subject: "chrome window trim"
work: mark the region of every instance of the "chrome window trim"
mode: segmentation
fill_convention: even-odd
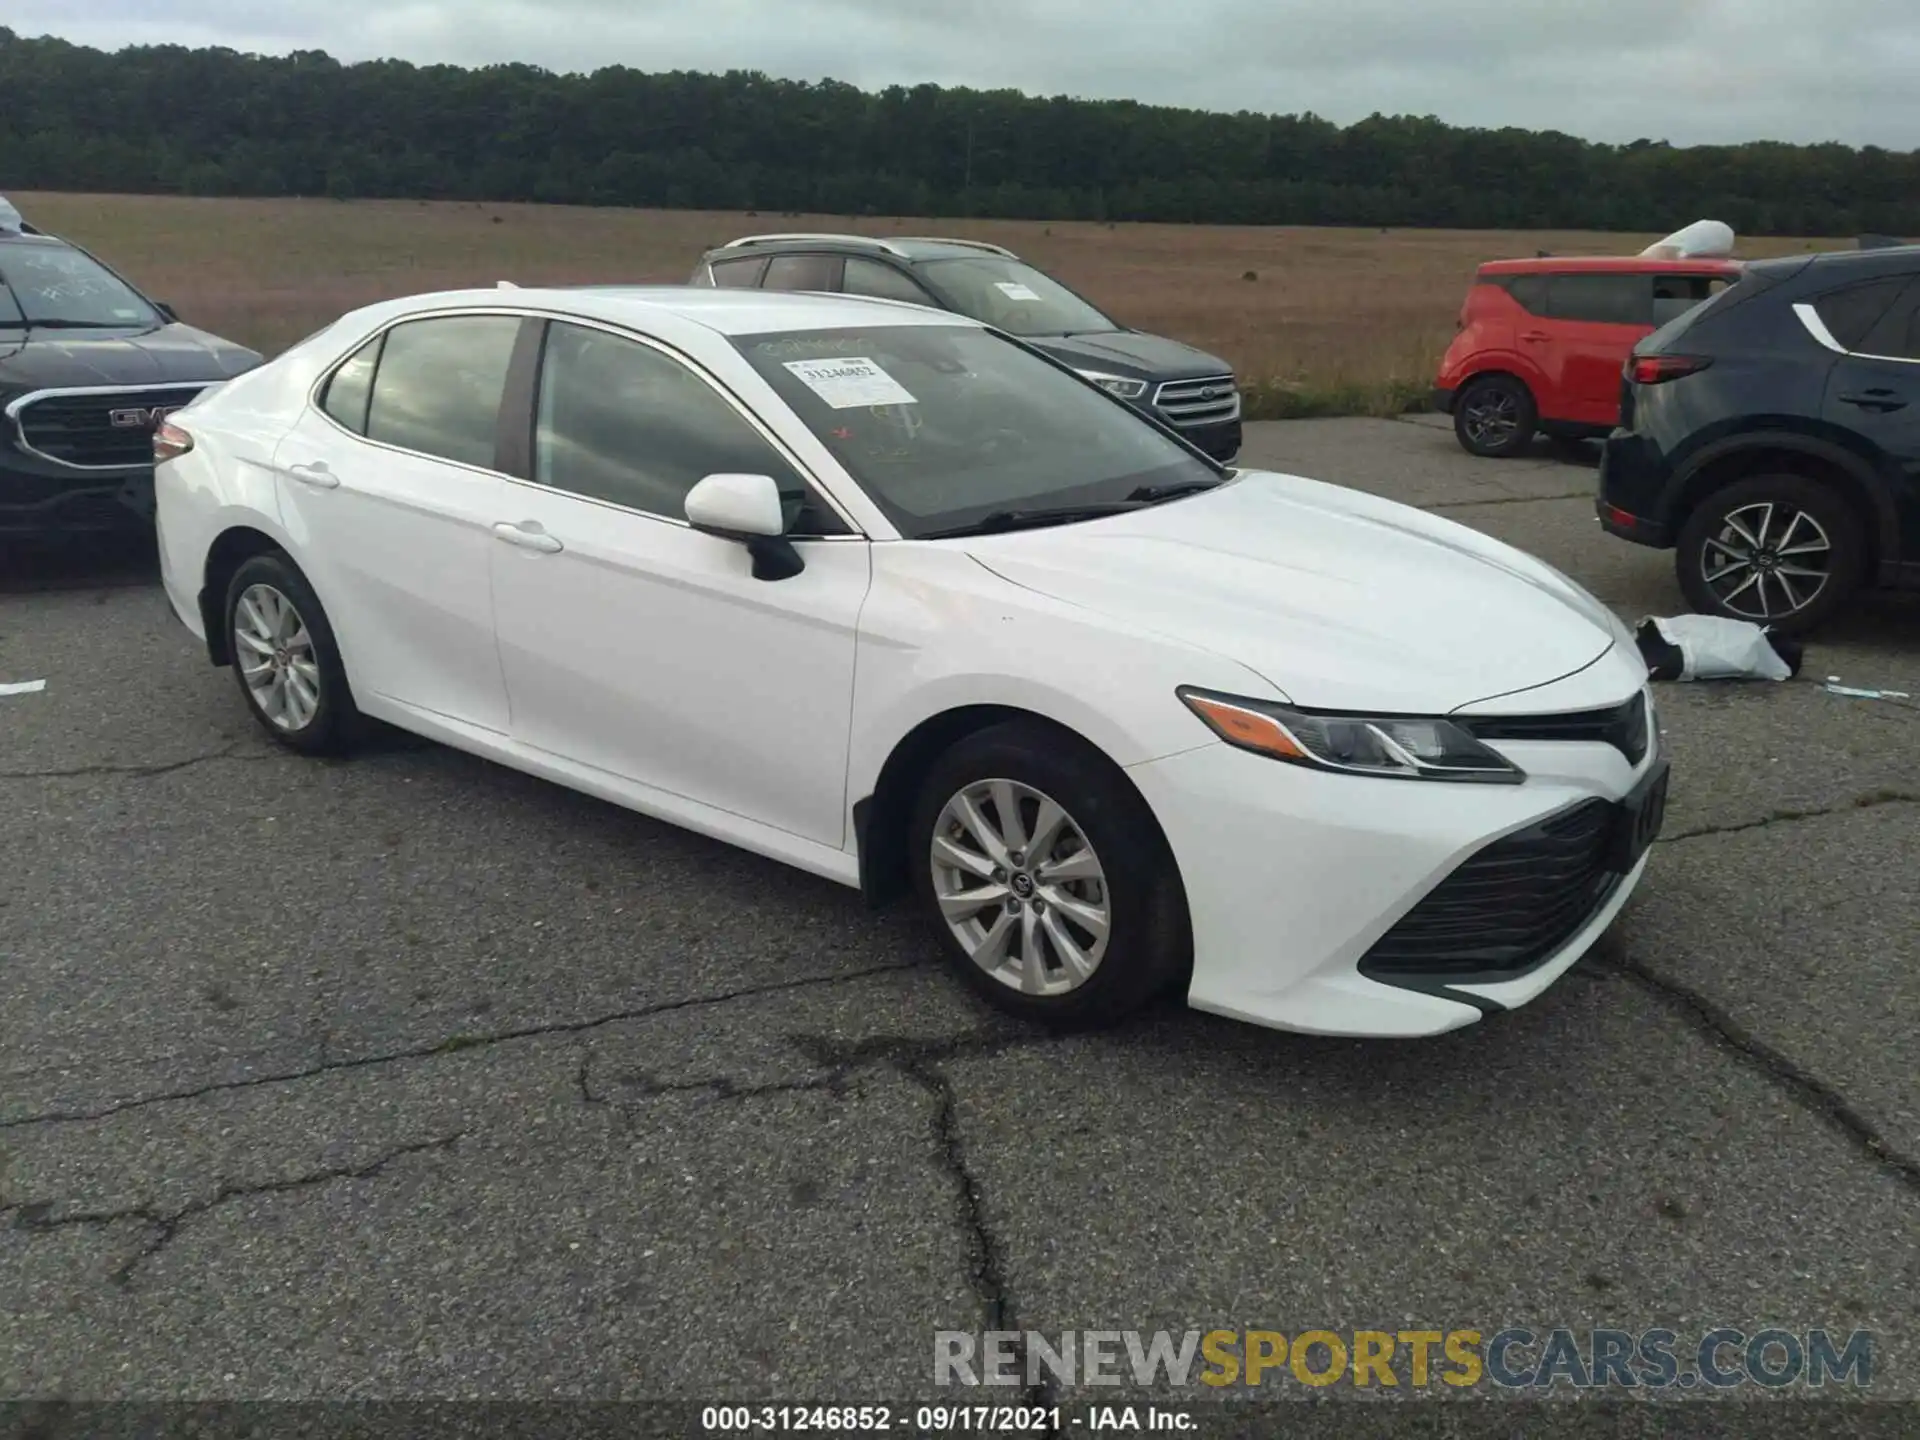
[[[27,441],[20,413],[32,404],[53,397],[148,393],[156,391],[191,390],[197,393],[224,382],[225,378],[205,381],[159,382],[149,384],[61,387],[47,387],[18,396],[6,405],[4,412],[6,418],[14,427],[18,447],[23,453],[66,469],[88,473],[121,472],[141,467],[118,464],[102,465],[76,463],[47,454],[35,448]]]
[[[871,538],[784,441],[703,366],[670,345],[609,321],[528,307],[464,306],[399,315],[354,340],[347,350],[326,363],[306,394],[307,410],[345,437],[376,449],[446,465],[519,486],[691,530],[689,521],[582,494],[527,478],[372,439],[341,424],[321,404],[318,397],[337,370],[361,350],[397,326],[424,320],[493,316],[574,324],[644,345],[682,364],[704,382],[783,458],[852,533],[835,536],[790,536],[795,545],[850,541],[869,542]]]
[[[1792,308],[1806,330],[1815,341],[1834,353],[1844,355],[1849,353],[1832,334],[1812,302],[1796,302]]]

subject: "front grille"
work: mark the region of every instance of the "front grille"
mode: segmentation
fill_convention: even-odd
[[[1481,740],[1596,741],[1612,745],[1636,768],[1645,756],[1650,742],[1647,697],[1641,692],[1620,705],[1604,709],[1561,714],[1518,717],[1492,717],[1454,716],[1455,722]]]
[[[74,530],[129,529],[135,527],[139,513],[114,495],[95,492],[90,492],[71,498],[49,512],[45,518],[63,528]]]
[[[1222,423],[1240,417],[1241,401],[1233,376],[1229,375],[1163,382],[1155,392],[1154,406],[1171,424],[1183,428]]]
[[[1501,978],[1522,973],[1550,957],[1573,938],[1610,896],[1622,877],[1608,868],[1608,854],[1620,807],[1596,798],[1499,840],[1466,860],[1398,922],[1367,953],[1360,965],[1361,973],[1432,976]]]
[[[24,447],[41,457],[68,466],[87,469],[127,469],[152,464],[153,411],[186,405],[206,384],[122,389],[117,391],[50,391],[11,408]]]

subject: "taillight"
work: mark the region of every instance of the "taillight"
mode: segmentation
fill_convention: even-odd
[[[157,464],[183,455],[193,449],[194,441],[192,435],[182,427],[170,421],[162,421],[154,432],[153,445],[154,462]]]
[[[1656,385],[1699,372],[1711,364],[1711,360],[1705,357],[1674,355],[1654,355],[1631,358],[1626,367],[1626,375],[1633,383],[1643,385]]]

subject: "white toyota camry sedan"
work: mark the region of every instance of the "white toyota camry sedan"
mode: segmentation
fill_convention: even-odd
[[[423,295],[361,309],[171,416],[156,434],[158,528],[168,597],[270,735],[300,752],[347,747],[368,716],[861,889],[875,904],[914,891],[958,974],[1006,1011],[1055,1024],[1107,1023],[1172,990],[1202,1010],[1307,1033],[1412,1037],[1448,1031],[1534,998],[1594,943],[1635,889],[1662,818],[1668,776],[1644,666],[1630,633],[1606,607],[1550,566],[1467,528],[1393,502],[1294,475],[1222,468],[1096,385],[1006,335],[960,317],[896,302],[722,288],[503,289]]]

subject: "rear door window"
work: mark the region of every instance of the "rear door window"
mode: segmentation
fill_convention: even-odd
[[[387,331],[373,380],[365,433],[370,440],[471,466],[494,467],[499,415],[509,364],[522,322],[514,315],[465,315],[402,322]]]
[[[385,337],[383,332],[364,344],[339,365],[327,382],[322,397],[322,407],[328,415],[345,428],[364,436],[374,373],[381,345]]]
[[[846,293],[861,296],[899,300],[930,307],[936,306],[932,297],[910,277],[888,264],[859,257],[848,257],[845,262],[843,288]]]
[[[1907,361],[1920,362],[1920,280],[1910,280],[1903,292],[1860,342],[1858,349],[1864,355]]]
[[[1559,274],[1548,277],[1548,314],[1555,319],[1580,322],[1639,326],[1653,324],[1653,295],[1652,276],[1643,274]]]
[[[1909,282],[1908,277],[1892,277],[1841,287],[1816,297],[1811,304],[1831,336],[1844,350],[1859,350],[1869,334],[1889,311]]]
[[[774,257],[770,264],[762,288],[787,291],[833,291],[839,289],[841,274],[841,256],[797,254]]]
[[[1505,287],[1509,295],[1524,309],[1533,315],[1545,315],[1547,311],[1547,278],[1543,275],[1517,275],[1506,282]]]

